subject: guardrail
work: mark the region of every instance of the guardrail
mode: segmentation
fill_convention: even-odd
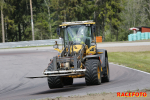
[[[42,40],[28,41],[24,41],[16,42],[12,42],[0,43],[0,48],[9,48],[22,47],[35,46],[39,46],[50,45],[54,45],[56,40],[58,44],[62,44],[62,40],[60,39],[49,39],[47,40]]]

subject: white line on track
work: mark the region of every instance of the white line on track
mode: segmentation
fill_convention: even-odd
[[[125,66],[112,63],[108,63],[111,64],[116,65],[122,67],[133,70],[143,73],[150,75],[150,73],[143,71],[132,68],[127,67]]]

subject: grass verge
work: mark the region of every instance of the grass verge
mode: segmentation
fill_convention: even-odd
[[[150,73],[150,51],[146,51],[142,52],[109,52],[108,55],[109,57],[108,58],[109,62],[113,62],[119,64],[124,65],[128,67],[140,70],[145,71]]]

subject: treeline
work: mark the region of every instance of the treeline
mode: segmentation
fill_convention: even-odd
[[[150,26],[150,0],[32,0],[33,14],[34,30],[35,36],[35,40],[38,40],[58,38],[57,34],[56,33],[56,29],[60,23],[67,21],[75,21],[94,20],[96,23],[96,35],[101,36],[103,37],[103,41],[123,41],[127,40],[127,36],[131,31],[127,30],[131,27],[140,26]],[[5,39],[6,42],[21,41],[25,41],[32,40],[31,18],[30,5],[30,0],[0,0],[1,10],[1,15],[3,14],[4,19],[3,20],[4,21]],[[0,26],[0,33],[2,33],[2,24]],[[2,34],[0,34],[0,41],[2,41]],[[2,19],[1,22],[2,23]]]

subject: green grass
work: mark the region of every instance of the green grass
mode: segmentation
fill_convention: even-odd
[[[109,62],[113,62],[119,64],[124,65],[128,67],[140,70],[145,71],[150,73],[150,51],[146,51],[144,52],[109,52],[108,54],[108,58]]]

